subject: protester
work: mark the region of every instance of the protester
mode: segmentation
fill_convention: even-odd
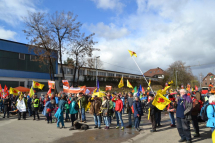
[[[122,118],[122,111],[123,105],[122,100],[121,100],[119,95],[116,96],[115,94],[115,96],[112,100],[114,103],[115,101],[115,113],[117,121],[117,125],[116,129],[120,128],[119,127],[119,119],[121,122],[121,130],[124,130],[124,126]]]
[[[148,105],[150,109],[150,117],[152,125],[152,130],[149,131],[152,132],[156,132],[156,120],[155,115],[157,114],[158,110],[153,104],[152,106],[152,103],[154,99],[154,95],[153,94],[149,94],[149,99],[150,103],[149,101]]]
[[[35,120],[36,119],[35,116],[37,115],[37,121],[41,120],[40,119],[39,114],[39,109],[40,101],[37,97],[37,95],[35,95],[34,94],[32,103],[33,105],[33,118],[34,116],[33,120]]]
[[[4,108],[3,99],[4,98],[0,97],[0,112],[4,112],[3,110]]]
[[[121,98],[121,99],[123,103],[122,113],[124,114],[125,102],[125,98],[123,94]]]
[[[32,108],[31,104],[32,104],[31,101],[32,103],[32,98],[31,100],[30,96],[27,96],[27,103],[28,109],[29,117],[32,116]]]
[[[78,107],[76,110],[77,101],[76,103],[75,98],[71,98],[70,101],[72,102],[68,105],[70,105],[69,108],[70,106],[69,110],[70,116],[71,117],[72,127],[74,126],[74,122],[77,118],[76,117],[77,112],[78,114],[78,109],[77,111]]]
[[[94,117],[95,126],[94,128],[102,129],[101,128],[101,124],[100,111],[102,110],[100,110],[102,103],[101,104],[101,99],[96,96],[95,97],[89,98],[88,101],[91,102],[90,111],[90,115],[91,113]]]
[[[180,99],[178,96],[177,103],[176,115],[177,119],[177,127],[179,134],[181,138],[179,141],[179,142],[183,142],[187,141],[187,143],[191,143],[191,135],[190,126],[191,114],[192,107],[193,107],[191,98],[186,94],[186,90],[185,89],[181,89],[180,92]]]
[[[23,119],[26,120],[26,115],[27,105],[27,101],[28,100],[24,99],[24,95],[22,94],[21,94],[17,101],[16,108],[17,106],[18,112],[18,120],[22,119],[21,118],[21,112],[23,115]]]
[[[192,99],[193,103],[193,107],[191,112],[192,122],[193,128],[194,126],[195,133],[194,137],[199,137],[200,136],[199,131],[198,116],[200,112],[200,105],[197,99],[195,98],[197,97],[193,97],[193,101]]]
[[[111,122],[111,118],[113,114],[114,110],[113,112],[113,103],[111,99],[111,96],[107,96],[107,99],[109,103],[109,113],[108,117],[109,125],[110,127]]]
[[[87,102],[86,97],[82,94],[84,93],[79,93],[79,96],[77,101],[79,105],[79,110],[81,117],[81,122],[82,122],[86,123],[85,108],[87,104]]]
[[[57,121],[57,128],[61,129],[60,125],[59,125],[61,122],[62,128],[65,128],[64,123],[63,110],[64,112],[66,101],[66,96],[63,94],[61,99],[58,104],[58,109],[56,113],[55,112],[55,116],[58,120]]]
[[[104,122],[106,126],[105,129],[109,129],[109,122],[108,118],[109,114],[109,101],[108,101],[106,96],[103,96],[102,109],[103,116],[104,118]]]
[[[47,97],[46,99],[45,97],[46,104],[42,113],[42,114],[46,116],[48,125],[50,121],[52,124],[52,113],[51,115],[53,108],[53,106],[50,100],[49,102]]]
[[[206,126],[211,128],[212,134],[215,129],[215,123],[214,125],[215,119],[215,95],[211,95],[209,98],[209,105],[207,107],[207,114],[208,120],[206,124]]]
[[[10,100],[8,96],[5,96],[7,97],[3,100],[4,110],[4,114],[3,118],[5,118],[6,113],[7,114],[7,118],[9,118],[10,104]]]
[[[141,130],[139,126],[140,126],[141,116],[143,116],[143,112],[141,104],[139,97],[135,97],[135,101],[133,103],[134,115],[135,121],[135,125],[136,131],[140,131]]]
[[[167,109],[168,113],[169,111],[169,116],[171,121],[171,125],[169,126],[174,127],[175,127],[175,119],[174,114],[176,111],[176,106],[175,97],[174,99],[173,95],[169,95],[168,97],[171,102],[168,106]]]
[[[132,122],[131,115],[132,117],[132,112],[131,108],[133,104],[133,100],[134,100],[132,92],[130,92],[128,93],[127,106],[127,111],[128,115],[129,125],[125,128],[132,128]]]

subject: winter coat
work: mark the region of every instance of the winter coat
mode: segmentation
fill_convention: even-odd
[[[172,102],[168,105],[167,110],[171,110],[168,112],[173,112],[173,114],[176,110],[176,102],[174,96],[173,98],[170,98],[168,99]]]
[[[115,111],[117,111],[121,112],[123,107],[123,104],[121,99],[116,100],[115,101],[113,97],[112,101],[115,102]]]
[[[58,107],[62,110],[60,111],[64,111],[66,102],[64,99],[61,99],[58,104]]]
[[[207,107],[207,114],[208,120],[206,124],[207,127],[211,127],[214,128],[215,126],[215,112],[214,108],[215,110],[215,105],[210,105],[208,106]]]
[[[101,99],[99,98],[94,98],[96,99],[89,98],[88,101],[91,102],[90,110],[90,114],[94,114],[95,113],[97,115],[99,115],[101,110],[100,111],[101,104],[102,106]]]
[[[47,109],[51,109],[51,112],[53,110],[53,106],[50,101],[47,101],[45,106],[44,107],[43,111],[42,112],[43,115],[46,115],[47,111]]]
[[[70,107],[69,110],[70,114],[77,114],[78,112],[79,111],[75,110],[76,101],[72,101],[69,106]]]
[[[108,100],[109,102],[109,116],[112,116],[113,114],[113,107],[114,109],[113,104],[112,100]]]
[[[181,97],[184,99],[183,105],[184,107],[184,111],[185,119],[189,120],[193,119],[191,117],[191,113],[193,106],[193,104],[191,98],[186,94]],[[177,100],[177,104],[178,104],[179,98],[178,96]]]
[[[82,107],[80,108],[85,108],[87,104],[87,100],[85,96],[84,95],[80,98],[82,99],[77,100],[78,103],[80,103],[79,108]]]
[[[134,117],[139,117],[136,115],[142,116],[143,114],[142,105],[141,107],[141,102],[137,101],[134,101],[133,104],[134,113]]]
[[[199,100],[193,100],[193,107],[191,111],[191,115],[194,116],[198,116],[198,115],[200,112],[200,105],[198,101]]]
[[[152,116],[156,114],[159,110],[157,109],[158,108],[153,105],[152,104],[153,100],[149,102],[148,105],[150,109],[150,116]]]
[[[102,104],[102,112],[104,117],[109,116],[109,101],[107,100],[105,101],[103,101]]]
[[[28,97],[27,102],[28,107],[31,107],[31,103],[32,99],[30,97],[29,99]]]
[[[10,99],[4,99],[3,102],[4,108],[4,112],[10,111]]]

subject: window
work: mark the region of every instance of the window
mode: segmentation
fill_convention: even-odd
[[[160,70],[156,71],[159,72],[159,71]]]
[[[25,60],[25,54],[19,53],[19,59],[21,60]]]
[[[84,70],[80,69],[79,72],[79,76],[83,76],[84,74]]]
[[[211,78],[210,79],[211,81]]]
[[[134,76],[130,76],[130,78],[136,78]]]
[[[122,77],[122,75],[120,74],[116,74],[116,77]]]
[[[207,78],[204,79],[207,80]]]
[[[106,76],[106,72],[98,72],[98,76]]]
[[[19,85],[20,86],[24,87],[25,82],[23,81],[21,82],[20,80]]]
[[[108,77],[114,77],[114,73],[108,73]]]
[[[96,76],[96,71],[88,71],[88,75],[95,76]]]
[[[64,74],[66,74],[66,69],[67,68],[63,67]],[[61,67],[60,69],[60,73],[62,73]]]
[[[130,77],[127,75],[123,75],[123,77]]]
[[[152,71],[149,72],[152,73]]]
[[[30,55],[30,61],[34,61],[38,58],[37,57],[36,55]]]
[[[207,83],[204,84],[207,85]]]
[[[73,69],[69,68],[67,68],[67,74],[73,74]]]

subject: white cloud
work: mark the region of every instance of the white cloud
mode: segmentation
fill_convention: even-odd
[[[27,15],[29,10],[31,12],[36,12],[36,7],[35,3],[39,0],[34,1],[36,0],[0,0],[0,20],[1,20],[9,24],[14,26],[15,25],[21,21],[22,21],[22,17],[28,16]]]
[[[111,23],[108,25],[106,25],[102,22],[98,23],[97,24],[97,25],[90,24],[92,25],[88,26],[86,25],[83,27],[85,27],[91,31],[91,32],[96,33],[96,34],[98,37],[102,37],[109,40],[122,38],[123,37],[128,35],[129,33],[129,32],[126,28],[122,27],[123,28],[118,28],[117,26],[112,23]]]
[[[9,30],[6,30],[1,27],[0,28],[0,38],[3,39],[14,39],[14,37],[17,33],[13,31]]]
[[[91,0],[96,3],[97,8],[101,8],[106,10],[109,9],[118,11],[120,14],[123,10],[124,5],[125,6],[122,2],[119,1],[121,0]]]
[[[127,50],[129,49],[135,51],[139,57],[135,58],[144,72],[151,68],[161,67],[165,70],[173,61],[181,60],[188,65],[195,65],[199,64],[210,63],[214,60],[215,47],[215,31],[214,27],[215,23],[215,9],[212,7],[215,5],[215,1],[211,0],[204,1],[186,0],[179,1],[159,0],[160,1],[155,0],[145,1],[137,0],[138,7],[136,13],[125,17],[121,17],[117,22],[117,29],[126,28],[130,35],[124,36],[119,36],[119,39],[115,38],[106,38],[104,41],[102,33],[107,30],[103,24],[104,28],[100,27],[100,30],[95,31],[98,37],[101,37],[97,46],[102,51],[94,54],[99,55],[103,61],[129,68],[137,69],[132,60],[129,56]],[[213,70],[213,65],[210,65],[206,68],[193,68],[193,73],[197,75],[201,72],[205,75]],[[140,72],[125,70],[104,63],[104,69],[109,69],[127,72],[139,73]],[[115,24],[113,20],[110,24]],[[118,23],[119,20],[122,23]],[[98,25],[94,27],[98,27]]]

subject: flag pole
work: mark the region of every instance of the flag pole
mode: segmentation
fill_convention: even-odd
[[[142,71],[139,66],[135,60],[133,56],[132,57],[132,58],[139,70],[143,76],[147,84],[150,88],[153,94],[155,95],[155,94],[148,82]]]

